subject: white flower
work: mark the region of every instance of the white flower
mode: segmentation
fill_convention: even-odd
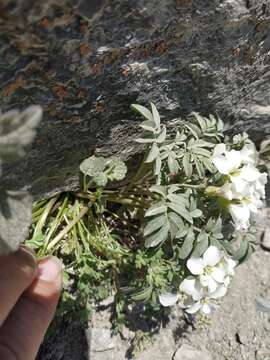
[[[214,309],[216,308],[216,304],[215,300],[219,299],[225,295],[227,291],[227,286],[220,286],[213,292],[209,292],[205,287],[201,287],[200,283],[195,278],[189,277],[182,282],[180,286],[181,291],[188,295],[184,300],[181,305],[187,313],[193,314],[199,311],[207,315]]]
[[[227,175],[232,174],[239,169],[240,166],[242,161],[241,153],[240,152],[235,150],[227,151],[226,149],[226,145],[222,143],[215,146],[212,160],[214,164],[220,173],[223,174]]]
[[[204,253],[202,258],[190,258],[187,262],[187,267],[193,275],[199,275],[201,285],[208,288],[210,292],[214,292],[217,288],[219,284],[223,284],[225,279],[226,275],[225,269],[221,266],[219,264],[222,258],[221,252],[218,248],[214,246],[210,246]]]
[[[162,305],[166,307],[175,305],[179,299],[179,294],[168,293],[168,292],[160,295],[159,296],[159,300]]]
[[[215,147],[213,157],[213,162],[220,173],[226,175],[228,179],[216,192],[217,195],[230,201],[227,206],[235,225],[236,229],[247,229],[250,225],[250,218],[253,214],[257,213],[257,209],[263,207],[263,203],[261,199],[265,198],[265,186],[267,182],[267,173],[261,173],[255,166],[257,159],[257,154],[255,146],[252,142],[247,142],[242,149],[238,151],[234,150],[227,151],[225,144],[219,144]]]

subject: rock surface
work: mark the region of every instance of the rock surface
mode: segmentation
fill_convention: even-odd
[[[183,344],[178,350],[177,350],[173,358],[173,360],[210,360],[212,359],[210,355],[209,354],[205,352],[199,351],[188,345]]]
[[[135,102],[143,104],[154,101],[166,121],[198,110],[206,115],[210,112],[218,112],[228,125],[228,129],[234,132],[245,130],[249,132],[254,140],[258,140],[270,133],[269,53],[270,49],[270,6],[268,1],[262,0],[102,0],[51,0],[43,1],[3,0],[0,6],[0,83],[1,109],[22,108],[31,103],[43,105],[45,115],[32,151],[24,162],[9,169],[6,180],[11,186],[28,188],[37,196],[47,195],[62,189],[75,189],[78,185],[78,165],[81,160],[95,151],[106,155],[120,153],[127,158],[137,153],[133,143],[134,134],[138,131],[136,117],[131,113],[130,104]]]

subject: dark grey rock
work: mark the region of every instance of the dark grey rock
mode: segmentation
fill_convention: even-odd
[[[270,134],[270,56],[270,6],[268,1],[262,0],[105,0],[101,1],[71,0],[29,1],[17,0],[4,0],[0,6],[0,93],[2,110],[24,107],[33,103],[42,105],[44,109],[44,118],[32,151],[25,161],[7,169],[6,182],[15,187],[28,188],[37,196],[47,195],[59,190],[78,188],[78,164],[85,157],[96,151],[105,155],[120,154],[128,159],[139,150],[134,146],[133,139],[138,130],[136,116],[130,111],[130,104],[134,102],[144,104],[154,101],[166,121],[196,111],[206,114],[217,112],[226,122],[228,130],[235,133],[246,130],[256,142]]]

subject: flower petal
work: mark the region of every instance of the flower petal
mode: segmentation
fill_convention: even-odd
[[[223,283],[224,281],[225,275],[226,277],[226,272],[224,268],[222,267],[213,267],[212,270],[211,275],[214,280],[219,283]]]
[[[196,280],[195,278],[190,276],[190,277],[187,278],[183,280],[179,287],[179,289],[180,291],[185,293],[191,296],[197,295],[198,297],[199,293],[199,292],[197,288],[196,287]]]
[[[199,302],[197,302],[185,309],[186,312],[192,314],[196,313],[197,312],[201,309],[202,305],[201,302],[197,301]]]
[[[198,275],[203,274],[204,268],[204,263],[202,259],[200,258],[190,258],[187,262],[187,267],[193,275]]]
[[[166,293],[159,295],[159,300],[162,305],[166,307],[175,305],[178,300],[179,297],[178,294],[169,293]]]
[[[227,290],[227,287],[225,286],[220,286],[220,288],[219,286],[215,292],[210,294],[210,297],[213,299],[217,299],[222,297],[226,294]]]
[[[221,256],[220,251],[216,246],[210,246],[205,252],[203,255],[203,262],[205,266],[214,266],[221,260]]]
[[[210,314],[212,309],[210,304],[206,303],[204,303],[201,308],[201,312],[207,315]]]

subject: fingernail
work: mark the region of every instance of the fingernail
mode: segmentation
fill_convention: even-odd
[[[24,251],[25,251],[31,255],[35,258],[36,258],[36,254],[34,250],[31,248],[25,245],[20,245],[20,248]]]
[[[56,280],[59,276],[62,270],[62,262],[57,258],[53,256],[49,256],[39,261],[38,266],[38,278],[49,282]]]

